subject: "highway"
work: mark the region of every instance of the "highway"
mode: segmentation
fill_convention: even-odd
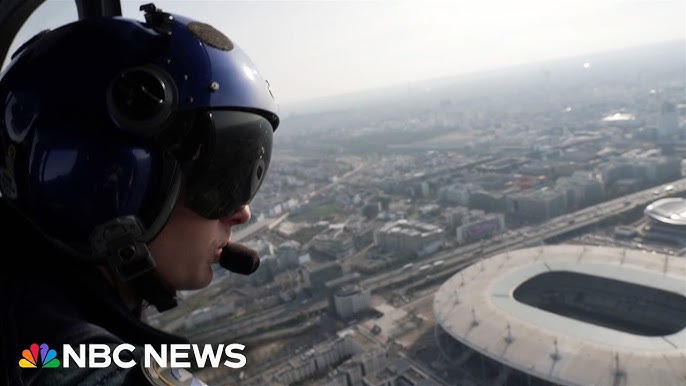
[[[411,280],[416,283],[438,277],[444,277],[489,256],[509,250],[538,245],[551,238],[587,226],[636,207],[646,205],[660,198],[676,195],[686,191],[686,179],[681,179],[676,181],[627,195],[554,218],[541,224],[512,230],[489,239],[434,254],[430,257],[416,261],[410,268],[400,268],[380,273],[362,280],[361,285],[372,292],[384,289],[389,286]],[[257,313],[234,318],[226,318],[193,330],[191,340],[200,341],[225,336],[237,337],[245,336],[290,320],[298,315],[316,313],[328,307],[326,299],[304,303],[290,303],[277,306]],[[266,222],[257,226],[252,231],[268,225]],[[671,185],[673,189],[668,190],[664,189]]]
[[[388,286],[409,280],[418,280],[421,276],[434,275],[438,269],[442,274],[447,271],[456,272],[478,260],[510,250],[528,247],[542,244],[544,241],[593,224],[623,212],[629,211],[638,206],[646,206],[658,199],[677,195],[686,191],[686,178],[684,178],[623,196],[591,206],[549,220],[541,224],[517,229],[496,236],[486,241],[469,244],[436,254],[429,258],[418,261],[409,269],[397,269],[379,274],[362,281],[360,285],[373,291],[382,289]]]

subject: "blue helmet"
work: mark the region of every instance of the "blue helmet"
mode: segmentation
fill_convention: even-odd
[[[81,257],[92,260],[107,259],[108,250],[124,236],[146,243],[162,229],[181,191],[186,206],[208,218],[219,218],[231,213],[251,200],[262,182],[269,165],[273,132],[279,124],[276,104],[268,84],[247,55],[233,41],[211,26],[182,16],[166,13],[150,5],[145,6],[145,22],[121,17],[83,19],[40,34],[18,49],[0,79],[0,189],[3,199],[27,218],[47,237]]]

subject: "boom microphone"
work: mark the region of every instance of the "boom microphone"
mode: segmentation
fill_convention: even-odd
[[[226,247],[222,248],[219,265],[230,271],[244,275],[250,275],[258,269],[260,262],[259,257],[256,251],[249,248],[244,245],[236,243],[229,243]]]

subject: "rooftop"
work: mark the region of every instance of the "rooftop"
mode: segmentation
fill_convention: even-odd
[[[514,295],[515,290],[530,279],[547,272],[571,272],[654,288],[676,294],[679,301],[686,301],[686,262],[683,258],[628,249],[571,245],[534,247],[503,253],[469,266],[446,281],[436,293],[434,299],[434,310],[437,321],[448,334],[469,347],[513,368],[559,384],[581,384],[610,385],[615,383],[617,374],[623,374],[627,385],[681,385],[686,377],[685,355],[686,345],[686,328],[670,335],[650,336],[634,334],[568,317],[519,302]],[[555,293],[555,286],[546,295]]]
[[[686,199],[680,198],[662,198],[648,205],[644,211],[645,215],[657,221],[675,225],[686,225]]]

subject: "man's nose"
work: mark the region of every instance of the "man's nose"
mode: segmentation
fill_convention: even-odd
[[[234,212],[220,219],[221,222],[230,225],[237,225],[245,223],[249,221],[251,217],[251,212],[248,204],[240,207]]]

